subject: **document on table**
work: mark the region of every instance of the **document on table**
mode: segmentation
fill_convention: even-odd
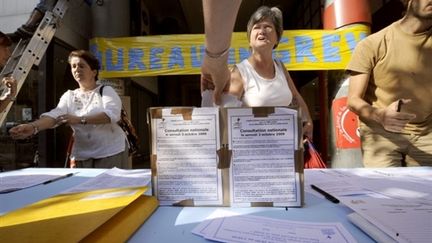
[[[0,193],[7,193],[35,186],[40,185],[52,180],[62,177],[68,173],[62,172],[52,172],[48,174],[45,172],[42,173],[21,171],[12,175],[8,175],[2,176],[0,173]]]
[[[226,210],[222,210],[210,216],[213,218],[205,221],[194,229],[192,233],[200,235],[211,240],[225,242],[303,242],[356,242],[352,235],[339,223],[328,223],[304,222],[285,220],[274,219],[266,217],[247,215],[236,215],[229,212],[223,212]],[[221,217],[217,217],[217,214],[224,215]]]
[[[341,202],[356,212],[348,217],[352,222],[379,242],[390,242],[386,240],[382,240],[385,234],[394,241],[401,242],[429,242],[432,237],[432,188],[430,185],[432,181],[432,167],[412,167],[410,168],[383,168],[371,169],[367,168],[345,169],[305,170],[305,178],[306,184],[317,184],[321,188],[332,195],[337,197]],[[308,185],[305,190],[310,190]]]
[[[354,170],[350,169],[314,170],[306,170],[305,175],[305,188],[308,192],[316,194],[313,190],[310,189],[310,184],[315,184],[332,195],[338,198],[342,196],[355,196],[362,195],[377,198],[391,198],[407,200],[413,202],[432,205],[432,191],[430,175],[427,168],[419,169],[407,168],[409,174],[404,170],[396,170],[395,168],[375,169],[370,169],[358,168]]]
[[[359,228],[377,242],[394,243],[398,242],[395,240],[386,233],[370,222],[358,214],[354,212],[347,216],[350,222],[357,226]]]
[[[359,215],[398,242],[413,242],[424,243],[429,242],[432,238],[432,206],[410,202],[406,200],[380,198],[362,197],[342,197],[342,202],[353,210]],[[359,225],[360,229],[365,225]]]
[[[217,108],[205,108],[193,109],[193,113],[190,115],[173,112],[170,108],[162,109],[162,118],[158,119],[152,119],[152,142],[153,154],[157,155],[156,165],[155,170],[157,171],[155,181],[156,195],[161,205],[170,205],[178,203],[187,202],[194,205],[223,205],[222,178],[222,174],[218,166],[218,159],[217,152],[220,148],[219,111]]]
[[[297,111],[292,109],[287,108],[277,107],[272,114],[265,116],[254,116],[252,108],[232,109],[228,109],[228,132],[229,148],[233,151],[230,169],[230,180],[231,206],[248,206],[255,203],[272,203],[273,206],[301,206],[301,189],[299,175],[295,170],[295,152],[298,147],[298,132]]]
[[[59,194],[65,194],[98,190],[103,189],[140,187],[149,186],[151,179],[151,172],[145,169],[139,170],[126,170],[117,168],[113,168],[109,170],[76,186],[62,192]]]

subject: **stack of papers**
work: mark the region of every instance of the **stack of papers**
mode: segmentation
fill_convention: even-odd
[[[306,176],[307,184],[316,184],[328,193],[336,197],[345,205],[355,212],[347,217],[354,224],[378,242],[431,242],[432,236],[432,189],[430,185],[432,181],[432,167],[413,167],[411,168],[404,168],[350,169],[326,170],[308,170]],[[310,186],[305,186],[306,190],[312,193],[317,193],[310,190]]]
[[[419,204],[402,200],[385,198],[359,197],[352,197],[348,198],[342,198],[342,202],[356,212],[349,215],[348,219],[378,242],[410,242],[423,243],[431,242],[432,236],[432,205]]]
[[[73,174],[66,174],[63,172],[57,172],[49,174],[39,174],[34,172],[32,173],[21,173],[18,175],[9,175],[0,177],[0,194],[9,193],[28,188],[43,184],[47,184],[55,180],[68,177],[73,176]]]
[[[225,210],[217,210],[191,232],[207,239],[222,242],[297,242],[336,242],[340,243],[347,242],[356,242],[352,235],[339,223],[327,223],[305,222],[275,219],[271,218],[249,215],[241,215]]]

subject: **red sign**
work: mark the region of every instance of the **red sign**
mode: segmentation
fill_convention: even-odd
[[[347,106],[347,97],[343,97],[334,100],[332,104],[334,127],[335,130],[336,146],[338,148],[344,149],[349,148],[360,148],[360,136],[358,126],[358,119],[357,115],[350,111]]]

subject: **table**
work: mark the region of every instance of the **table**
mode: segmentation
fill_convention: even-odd
[[[218,207],[180,207],[160,206],[153,214],[130,238],[128,242],[155,242],[159,243],[172,242],[210,242],[199,236],[192,234],[191,230],[195,227]],[[243,208],[224,207],[223,209],[234,211],[238,213],[269,217],[277,219],[283,219],[300,221],[319,222],[340,222],[356,238],[358,242],[374,242],[370,237],[348,221],[346,215],[353,211],[341,204],[334,204],[327,200],[305,192],[305,205],[301,208],[273,208],[269,207]],[[25,171],[58,171],[66,173],[75,172],[80,172],[75,175],[46,185],[41,185],[6,194],[0,194],[0,214],[4,214],[8,212],[49,197],[54,195],[68,188],[83,182],[105,171],[104,169],[72,169],[38,168],[29,168]],[[18,171],[7,172],[1,173],[0,176],[17,174]]]

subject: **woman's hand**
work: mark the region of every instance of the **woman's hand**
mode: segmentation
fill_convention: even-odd
[[[303,135],[304,137],[308,137],[310,140],[311,142],[313,139],[313,123],[309,121],[304,123],[303,124]]]
[[[30,124],[22,124],[14,127],[9,130],[9,132],[12,138],[15,139],[24,139],[31,136],[36,133],[37,133],[37,128],[36,126],[29,123]]]
[[[215,103],[219,105],[221,100],[222,93],[227,92],[229,88],[231,73],[228,67],[227,61],[228,57],[228,51],[221,56],[216,58],[209,57],[206,53],[203,59],[203,63],[201,69],[201,93],[207,89],[214,90],[214,96],[213,98]]]

